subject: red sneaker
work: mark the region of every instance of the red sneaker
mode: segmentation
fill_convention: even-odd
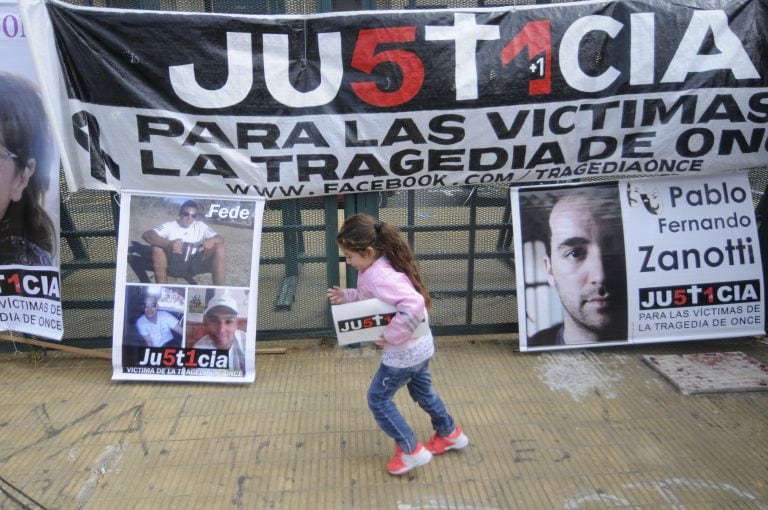
[[[421,443],[418,443],[414,451],[409,454],[404,453],[400,447],[396,444],[395,455],[387,464],[387,471],[393,475],[401,475],[406,473],[417,467],[424,465],[430,462],[432,455]]]
[[[436,432],[428,442],[425,445],[428,450],[434,455],[439,455],[444,453],[449,450],[456,449],[461,449],[467,446],[469,443],[468,437],[463,432],[460,426],[456,425],[454,432],[444,437],[439,436]]]

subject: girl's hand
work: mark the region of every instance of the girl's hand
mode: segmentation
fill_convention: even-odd
[[[379,339],[374,341],[374,344],[379,348],[383,348],[386,344],[387,343],[386,339],[383,334],[381,335],[380,335]]]
[[[331,288],[327,289],[327,296],[331,304],[337,305],[339,304],[343,304],[345,301],[344,291],[338,286],[334,286]]]

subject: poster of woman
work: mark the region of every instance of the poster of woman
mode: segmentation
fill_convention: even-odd
[[[0,16],[3,20],[3,30],[0,39],[0,292],[0,331],[13,331],[31,334],[55,340],[62,338],[59,232],[59,159],[41,97],[32,60],[16,3],[0,0]]]

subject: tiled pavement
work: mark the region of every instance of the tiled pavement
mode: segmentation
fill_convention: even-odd
[[[642,361],[643,355],[724,351],[740,351],[768,363],[768,345],[758,338],[532,354],[518,353],[515,337],[494,337],[438,338],[438,352],[432,364],[436,386],[472,441],[464,451],[448,453],[403,477],[392,477],[383,469],[394,447],[376,426],[366,406],[366,388],[379,358],[376,349],[340,349],[311,340],[260,343],[258,347],[286,347],[285,354],[257,354],[257,382],[246,386],[112,382],[110,361],[53,351],[38,361],[26,355],[4,355],[0,360],[0,509],[33,508],[64,509],[391,509],[395,510],[566,509],[768,509],[768,391],[685,396]],[[427,416],[401,392],[397,401],[423,440],[432,434]]]

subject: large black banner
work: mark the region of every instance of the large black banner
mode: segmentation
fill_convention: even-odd
[[[22,0],[22,10],[65,156],[65,167],[71,187],[251,196],[274,198],[489,183],[508,184],[574,180],[588,176],[619,178],[666,175],[696,175],[767,165],[768,96],[765,0],[670,2],[654,0],[576,3],[463,10],[385,11],[299,16],[271,16],[135,11],[73,6],[56,1]]]

